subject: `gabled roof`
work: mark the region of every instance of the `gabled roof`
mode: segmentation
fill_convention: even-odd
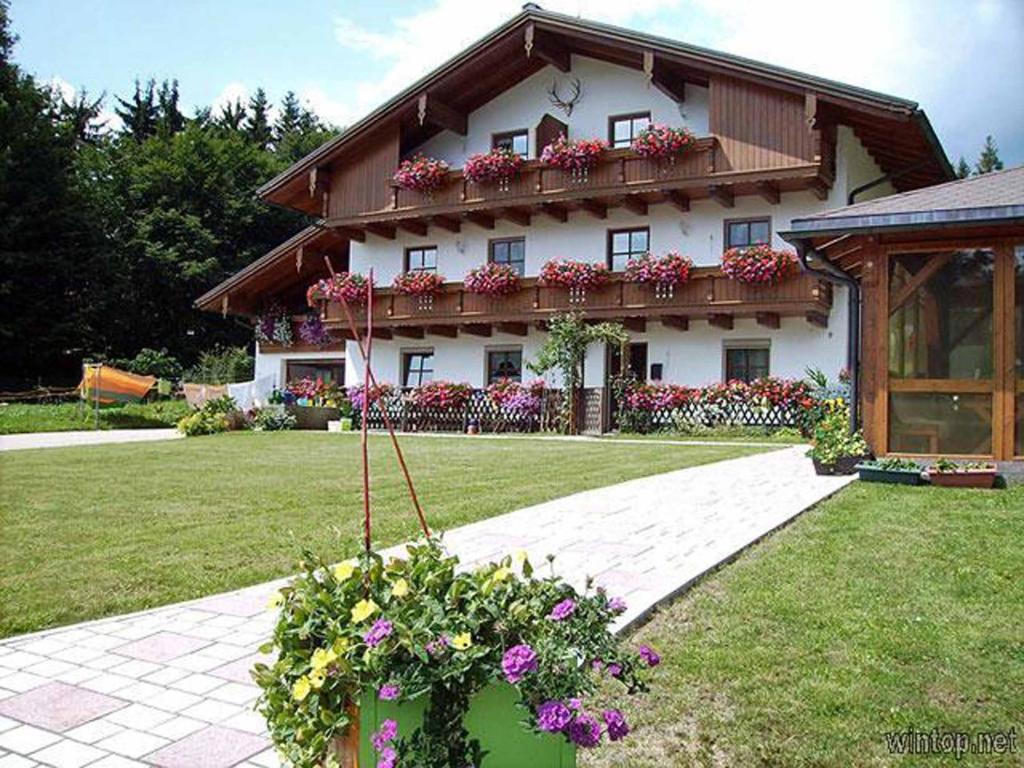
[[[837,112],[836,117],[853,127],[883,168],[892,172],[906,169],[894,166],[916,152],[920,167],[904,175],[904,183],[912,187],[911,175],[918,179],[916,185],[952,178],[952,169],[925,115],[915,102],[757,61],[622,28],[550,12],[528,2],[523,11],[361,119],[260,188],[257,194],[274,202],[285,202],[284,188],[306,182],[301,177],[313,168],[328,165],[382,125],[414,117],[419,95],[429,92],[466,114],[546,65],[540,51],[528,58],[525,53],[524,34],[531,27],[539,48],[543,38],[559,50],[608,60],[639,69],[644,51],[656,54],[672,74],[693,82],[706,82],[710,74],[730,75],[782,88],[813,93]],[[887,143],[898,133],[901,150],[893,150]],[[410,137],[422,141],[430,136],[422,131]]]
[[[792,221],[790,230],[780,234],[790,241],[825,235],[914,228],[992,224],[1024,223],[1024,166],[1009,169],[879,198]]]

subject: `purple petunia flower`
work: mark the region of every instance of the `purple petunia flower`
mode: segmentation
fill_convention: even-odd
[[[575,600],[567,598],[554,606],[548,618],[555,621],[561,621],[566,619],[574,613],[576,606]]]
[[[603,662],[599,659],[595,659],[592,663],[592,670],[595,672],[600,672],[603,668]]]
[[[577,711],[582,711],[582,700],[579,698],[569,698],[568,703],[569,707]]]
[[[630,730],[628,725],[624,717],[620,711],[616,710],[605,710],[602,715],[607,727],[607,732],[611,741],[617,741],[622,739],[629,734]]]
[[[518,683],[528,672],[535,671],[538,666],[536,652],[529,646],[524,644],[511,647],[505,653],[502,660],[502,668],[509,683]]]
[[[611,677],[615,678],[619,678],[622,672],[622,666],[616,663],[612,663],[607,665],[607,671]]]
[[[537,707],[537,722],[540,729],[547,732],[560,732],[568,725],[572,718],[572,713],[562,701],[550,700],[543,703]]]
[[[385,746],[380,752],[380,757],[377,763],[377,768],[395,768],[397,765],[397,753],[391,746]]]
[[[567,731],[570,740],[581,747],[588,748],[599,746],[601,735],[601,728],[596,718],[581,711],[568,726]]]
[[[393,629],[392,623],[385,619],[377,619],[369,630],[364,636],[364,640],[368,646],[373,647],[377,646],[392,633]]]
[[[400,689],[398,685],[390,684],[385,684],[378,689],[378,699],[385,701],[392,701],[398,699],[400,695]]]
[[[608,604],[609,610],[616,614],[620,614],[625,612],[627,608],[627,605],[624,599],[620,597],[613,597]]]
[[[425,644],[425,648],[428,654],[432,656],[440,656],[445,650],[449,643],[448,638],[442,634],[437,639],[429,641]]]
[[[398,725],[396,721],[392,719],[385,719],[381,724],[380,730],[373,734],[371,741],[376,752],[382,752],[386,747],[386,745],[396,737],[398,732]]]
[[[639,655],[651,668],[660,664],[661,659],[660,655],[647,645],[641,645],[638,650]]]

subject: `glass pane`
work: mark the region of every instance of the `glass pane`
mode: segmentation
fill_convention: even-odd
[[[624,271],[630,256],[628,253],[618,253],[612,255],[611,263],[610,267],[612,271]]]
[[[971,379],[989,379],[992,375],[993,346],[994,258],[990,250],[896,255],[891,261],[889,334],[890,338],[890,375],[895,378]]]
[[[889,450],[899,453],[983,455],[992,453],[992,396],[984,394],[908,393],[900,392],[890,394],[889,422],[890,426]]]
[[[612,253],[623,253],[628,252],[629,248],[630,235],[629,232],[614,232],[612,235]]]
[[[499,379],[506,378],[517,381],[521,379],[522,351],[515,350],[513,351],[494,351],[488,353],[488,377],[490,383]]]
[[[748,374],[751,380],[766,377],[769,373],[769,349],[751,349],[748,354],[749,364]]]
[[[768,243],[770,238],[769,225],[767,221],[750,222],[750,229],[749,240],[750,244]]]
[[[509,259],[509,251],[507,242],[495,242],[491,244],[492,250],[492,260],[497,263],[506,263]]]
[[[613,132],[614,145],[617,146],[627,145],[630,141],[630,120],[619,120],[614,123]]]
[[[650,118],[646,116],[634,119],[632,127],[632,134],[631,138],[634,138],[649,126],[650,122]]]
[[[728,224],[728,240],[727,247],[732,247],[741,246],[749,244],[749,225],[745,222],[737,222]]]
[[[525,156],[528,154],[528,137],[526,133],[520,133],[512,137],[512,151],[517,154]]]
[[[640,230],[632,233],[631,244],[631,252],[636,255],[645,253],[648,249],[648,230]]]

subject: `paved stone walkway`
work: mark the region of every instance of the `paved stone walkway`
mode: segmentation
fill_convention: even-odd
[[[0,768],[41,764],[63,768],[117,768],[146,765],[168,768],[278,765],[260,717],[252,708],[258,692],[248,675],[275,617],[265,607],[280,581],[203,599],[0,641]],[[707,571],[849,482],[849,478],[817,478],[801,448],[791,448],[640,479],[559,499],[457,529],[444,539],[470,565],[525,548],[538,566],[548,554],[557,554],[556,570],[580,585],[588,574],[630,604],[618,628],[628,626]]]
[[[5,435],[0,436],[0,451],[42,448],[77,446],[114,443],[143,442],[176,439],[183,437],[175,428],[166,429],[125,429],[86,431],[45,432]]]

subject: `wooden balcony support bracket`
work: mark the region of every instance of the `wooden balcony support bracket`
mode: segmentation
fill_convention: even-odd
[[[412,339],[423,339],[425,334],[422,327],[402,326],[397,326],[392,328],[393,336]],[[375,328],[374,333],[378,330]]]
[[[828,328],[828,317],[825,313],[814,311],[808,311],[805,316],[807,322],[821,328]]]
[[[685,102],[685,82],[683,78],[667,72],[663,61],[656,56],[653,51],[643,51],[643,69],[649,84],[654,86],[671,99],[680,104]]]
[[[528,209],[518,208],[506,208],[501,211],[502,217],[514,223],[524,227],[529,227],[531,223],[531,214]]]
[[[425,330],[428,335],[450,338],[457,338],[458,334],[458,326],[454,325],[425,325]]]
[[[755,317],[757,324],[767,328],[775,329],[779,329],[781,321],[779,313],[773,312],[756,312]]]
[[[427,235],[428,231],[428,226],[424,221],[413,219],[405,219],[397,222],[397,226],[401,229],[412,234],[423,237]]]
[[[559,222],[564,223],[568,222],[568,210],[565,206],[555,203],[542,203],[539,208],[540,212]]]
[[[297,273],[301,273],[302,268],[303,264],[304,254],[304,248],[301,244],[297,249],[295,253],[295,264]]]
[[[734,318],[732,314],[713,313],[708,315],[707,319],[710,326],[719,328],[725,330],[732,330],[734,326]]]
[[[322,195],[328,191],[330,186],[330,172],[324,168],[314,167],[309,171],[308,182],[309,195],[311,199],[315,199],[318,195]]]
[[[622,205],[628,210],[638,216],[648,216],[648,203],[641,198],[635,195],[627,195],[621,198]]]
[[[417,106],[417,114],[419,125],[427,123],[443,129],[447,129],[461,136],[466,136],[468,127],[468,116],[464,113],[457,111],[428,93],[421,93],[418,99]]]
[[[757,184],[757,192],[767,203],[774,205],[778,205],[781,199],[780,192],[778,185],[769,181],[762,181]]]
[[[641,317],[625,317],[622,321],[623,326],[628,330],[635,333],[642,333],[646,332],[647,323],[645,317],[639,316]]]
[[[336,230],[339,235],[352,241],[361,243],[365,242],[366,236],[365,230],[353,227],[340,227]]]
[[[480,337],[491,337],[493,330],[491,323],[471,323],[460,326],[460,330],[467,334]]]
[[[733,192],[729,188],[719,185],[711,185],[708,190],[709,197],[717,202],[724,207],[729,208],[733,208],[735,203]]]
[[[820,200],[827,200],[829,193],[830,185],[826,180],[819,176],[818,176],[808,180],[808,186],[811,192]]]
[[[479,211],[469,211],[464,214],[466,220],[485,229],[492,230],[495,228],[495,219],[493,215]]]
[[[552,40],[536,29],[532,22],[525,28],[525,43],[524,47],[528,58],[534,55],[539,59],[565,73],[571,72],[571,57],[569,51]]]
[[[365,225],[366,231],[378,237],[385,239],[392,240],[396,239],[396,227],[382,223],[369,223]]]
[[[667,202],[681,212],[690,212],[690,199],[684,192],[677,190],[665,190],[663,193]]]
[[[689,330],[689,317],[685,315],[666,315],[661,317],[661,322],[664,327],[684,332]]]
[[[603,202],[590,198],[585,198],[580,201],[581,209],[599,219],[606,219],[608,206]]]
[[[528,324],[523,322],[501,322],[494,325],[497,331],[501,333],[523,337],[528,336]]]
[[[438,215],[440,216],[434,216],[432,220],[433,224],[453,233],[459,233],[461,230],[461,222],[458,218]]]

